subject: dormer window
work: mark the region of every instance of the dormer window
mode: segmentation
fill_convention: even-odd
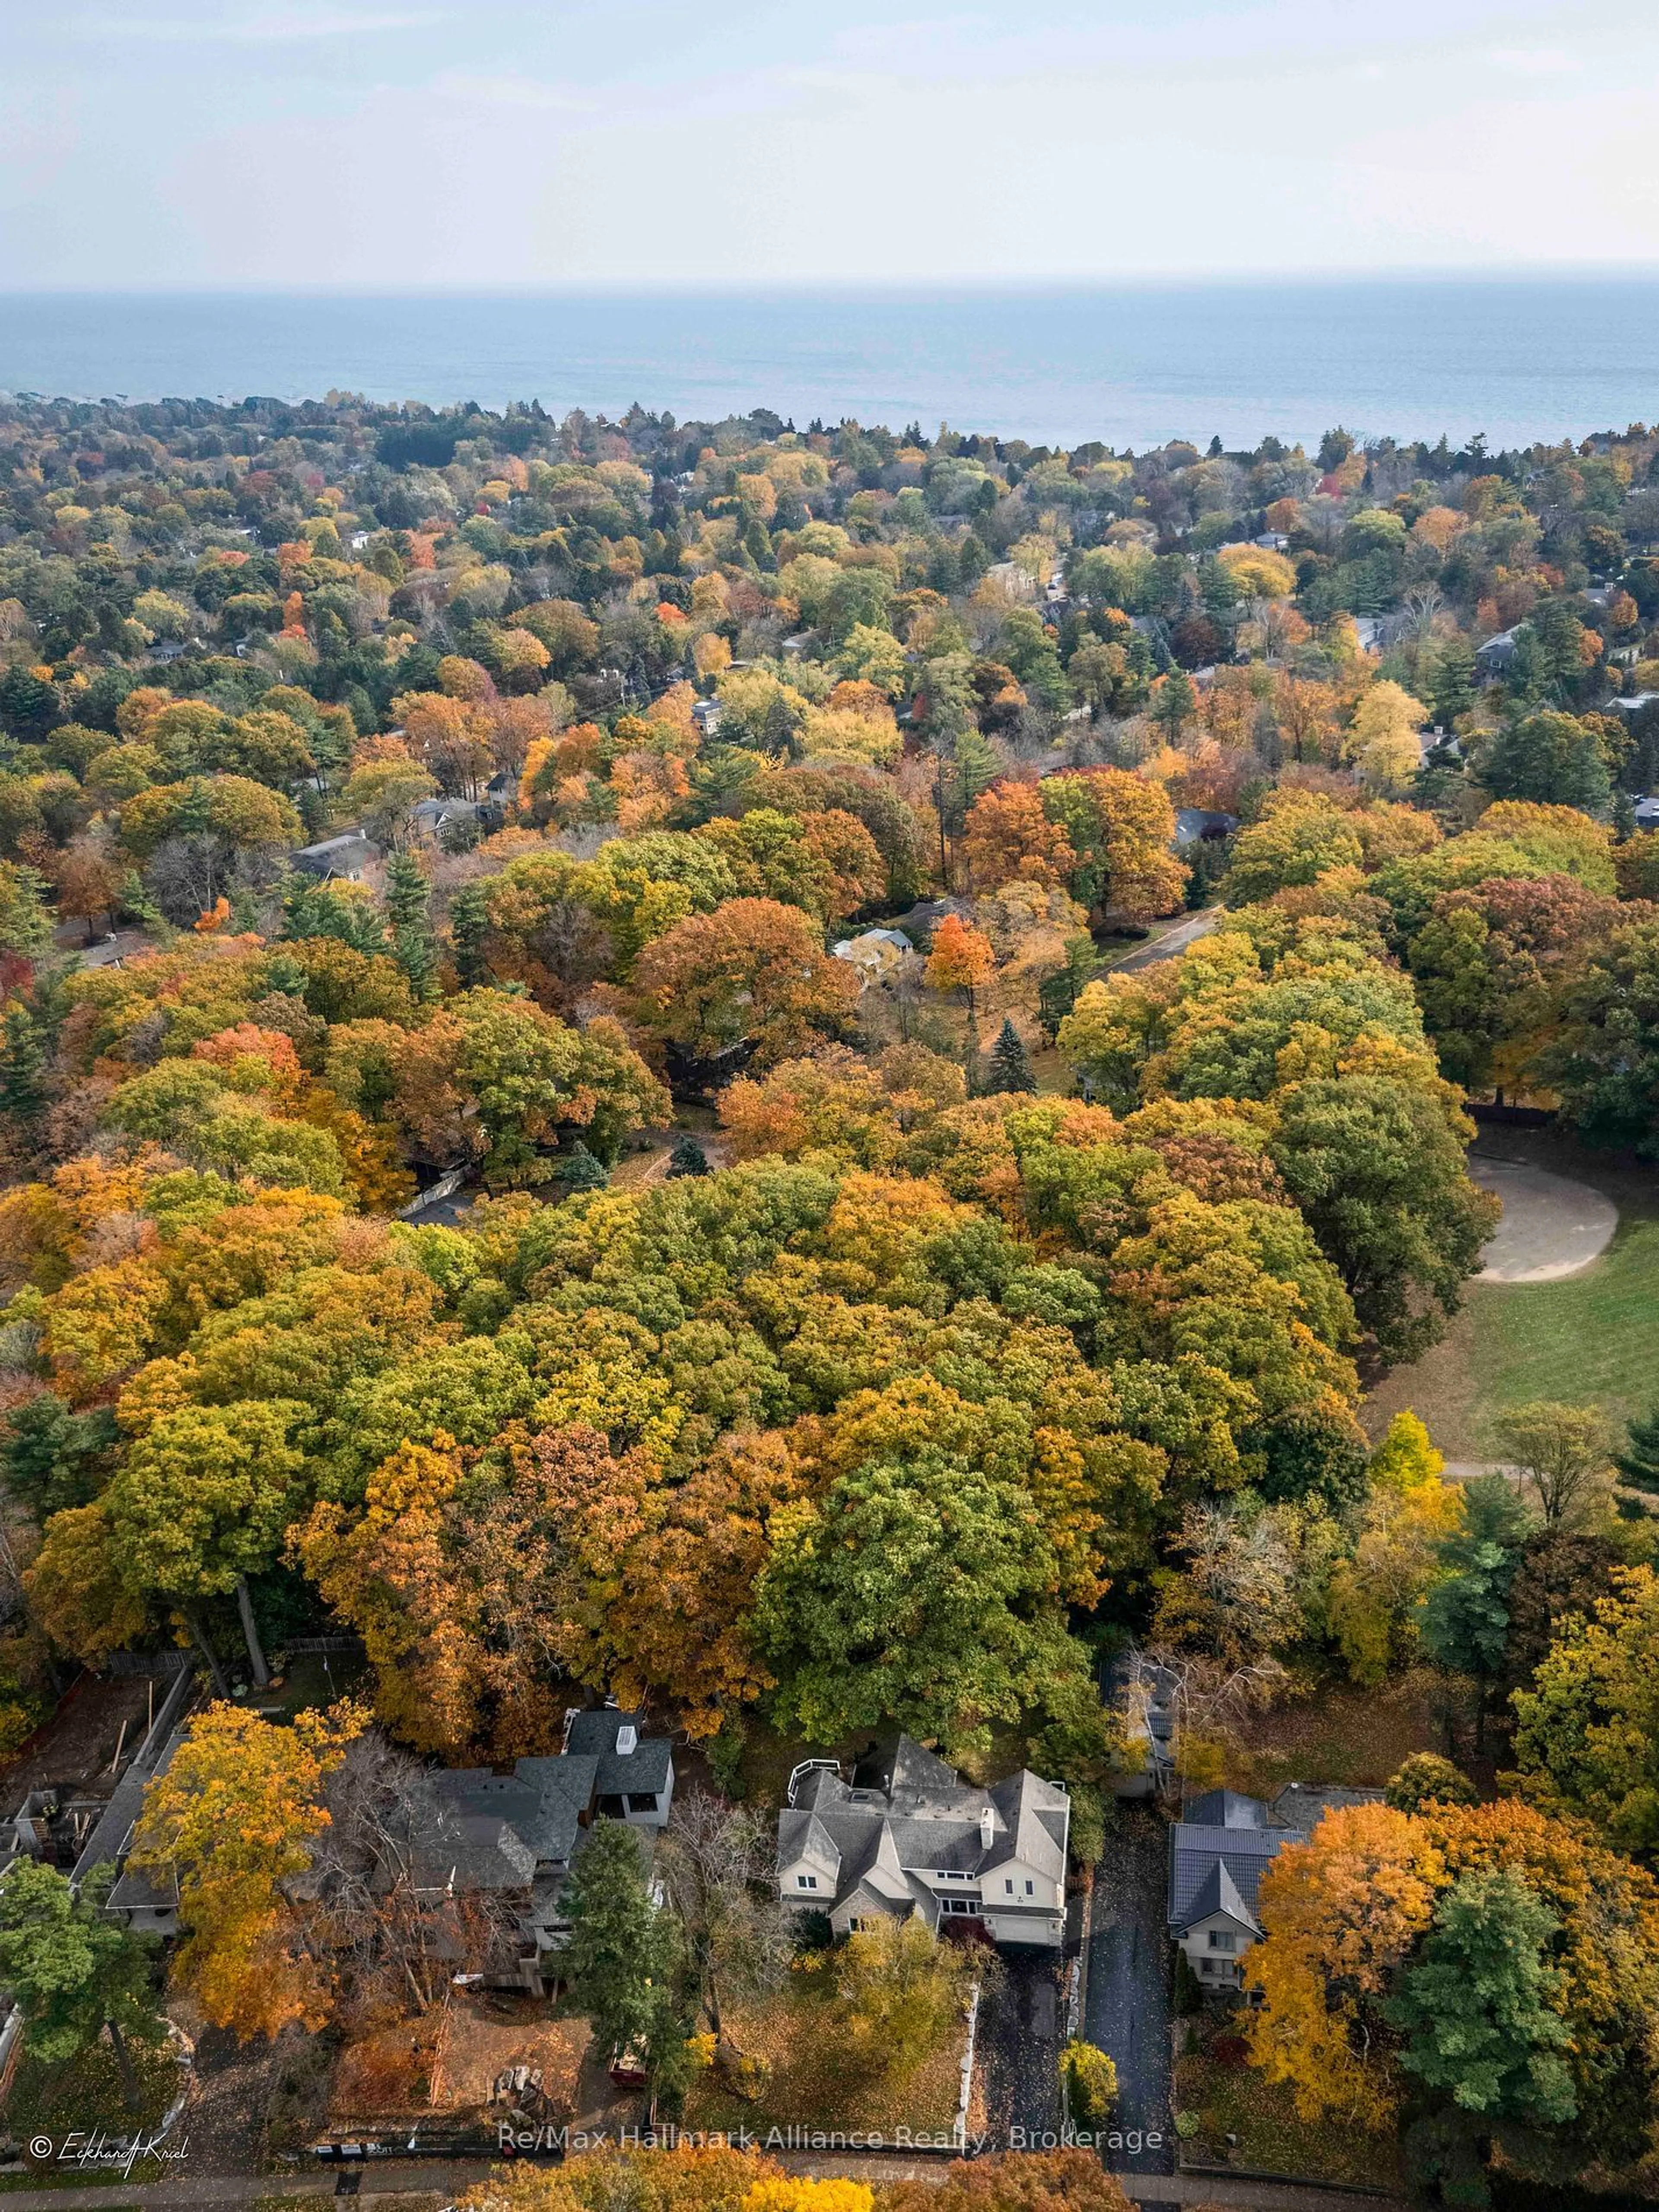
[[[797,1877],[798,1887],[803,1890],[816,1891],[818,1887],[817,1878],[815,1875],[806,1874],[799,1874]]]

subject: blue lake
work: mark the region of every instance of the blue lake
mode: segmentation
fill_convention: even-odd
[[[1339,420],[1359,434],[1462,441],[1481,430],[1496,447],[1659,418],[1659,276],[1618,276],[1219,283],[1018,290],[357,297],[327,295],[0,295],[0,390],[82,396],[303,397],[349,389],[380,400],[539,400],[550,411],[622,412],[634,401],[686,420],[769,406],[786,417],[952,427],[1068,446],[1092,437],[1122,449],[1180,436],[1249,447],[1267,434],[1307,441]]]

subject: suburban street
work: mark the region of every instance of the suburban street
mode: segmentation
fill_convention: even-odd
[[[1113,2124],[1123,2130],[1159,2134],[1164,2140],[1157,2149],[1109,2154],[1108,2164],[1125,2174],[1171,2175],[1175,2167],[1171,2096],[1168,1945],[1165,1926],[1165,1828],[1152,1814],[1137,1807],[1124,1807],[1096,1875],[1089,1933],[1084,2037],[1112,2057],[1118,2071],[1119,2094]]]

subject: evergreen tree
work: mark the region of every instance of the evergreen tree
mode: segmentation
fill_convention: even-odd
[[[1630,1422],[1625,1452],[1615,1455],[1614,1464],[1625,1483],[1650,1492],[1659,1492],[1659,1403],[1652,1410]]]
[[[1434,723],[1449,732],[1459,717],[1471,710],[1475,702],[1474,647],[1462,634],[1441,641],[1435,650],[1425,693]]]
[[[112,1410],[105,1407],[76,1413],[56,1395],[46,1390],[10,1411],[0,1432],[0,1474],[9,1492],[33,1507],[42,1522],[57,1511],[87,1504],[102,1486],[109,1469],[109,1456],[122,1439]]]
[[[1504,1475],[1490,1474],[1463,1486],[1463,1524],[1437,1546],[1438,1562],[1449,1573],[1431,1589],[1422,1608],[1421,1630],[1425,1646],[1437,1663],[1471,1677],[1476,1686],[1476,1746],[1482,1747],[1489,1686],[1502,1670],[1510,1628],[1509,1595],[1532,1523],[1525,1505]]]
[[[608,1188],[610,1180],[608,1171],[579,1139],[569,1153],[562,1157],[554,1170],[554,1178],[569,1194]]]
[[[0,1895],[0,1976],[22,2010],[26,2049],[46,2064],[60,2064],[78,2056],[107,2027],[130,2106],[139,2100],[128,2040],[158,2044],[165,2034],[149,1990],[149,1946],[107,1917],[103,1907],[116,1872],[112,1864],[93,1871],[76,1895],[65,1875],[42,1862],[23,1857],[12,1867]]]
[[[1407,1971],[1401,1995],[1383,2003],[1383,2014],[1408,2037],[1400,2063],[1462,2112],[1480,2116],[1487,2133],[1506,2122],[1528,2126],[1561,2124],[1577,2115],[1577,2098],[1562,2051],[1571,2043],[1571,2028],[1550,2002],[1560,1990],[1560,1977],[1546,1955],[1559,1924],[1539,1894],[1509,1868],[1465,1873],[1443,1897],[1418,1961]]]
[[[598,2043],[609,2058],[629,2051],[645,2057],[648,2064],[669,2062],[671,2043],[684,2039],[675,1990],[678,1932],[672,1917],[652,1901],[638,1838],[622,1822],[599,1818],[572,1869],[563,1891],[562,1909],[571,1925],[570,1936],[559,1958],[561,1972],[571,1999],[591,2020]]]
[[[450,902],[449,915],[452,950],[459,981],[463,990],[477,988],[489,981],[489,972],[483,951],[489,927],[488,910],[483,885],[471,883],[458,890]]]
[[[52,1101],[46,1041],[33,1012],[21,1002],[14,1002],[6,1011],[0,1036],[0,1132],[9,1133],[25,1151],[33,1151]]]
[[[991,1094],[1015,1092],[1036,1093],[1037,1087],[1026,1048],[1011,1020],[1006,1018],[990,1054],[985,1079],[985,1088]]]
[[[1196,713],[1196,695],[1187,672],[1178,667],[1172,669],[1153,699],[1150,712],[1151,719],[1159,726],[1167,739],[1173,743]]]
[[[438,994],[437,951],[430,920],[430,887],[415,855],[401,850],[392,854],[386,866],[386,904],[391,927],[392,954],[419,1000],[431,1000]]]
[[[321,938],[333,939],[365,955],[384,954],[387,948],[385,926],[370,902],[362,897],[342,893],[327,885],[297,875],[290,883],[284,899],[284,933],[291,939]]]
[[[689,1176],[698,1177],[709,1174],[710,1169],[707,1155],[702,1145],[693,1137],[686,1134],[678,1141],[672,1151],[666,1173],[667,1180]]]

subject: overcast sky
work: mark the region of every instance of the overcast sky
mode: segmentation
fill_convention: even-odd
[[[988,279],[1659,263],[1659,11],[1650,0],[1034,0],[908,15],[876,0],[817,6],[768,0],[470,0],[453,7],[372,0],[0,0],[0,288],[326,286],[374,289]]]

